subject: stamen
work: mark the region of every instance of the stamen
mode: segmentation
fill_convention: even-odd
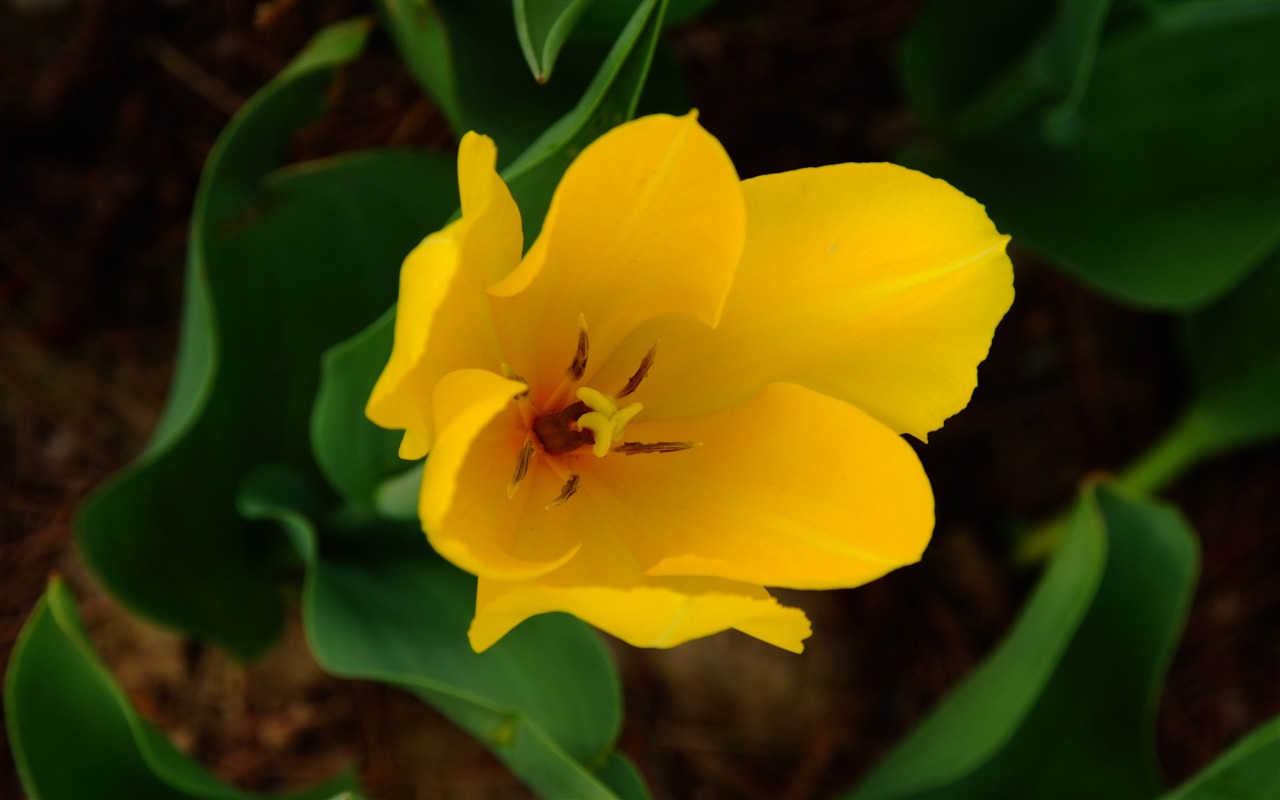
[[[569,479],[562,488],[560,494],[556,499],[546,506],[548,510],[564,504],[571,497],[576,493],[581,477],[577,474],[572,474]]]
[[[576,393],[578,400],[586,404],[592,410],[610,416],[618,412],[618,406],[614,399],[590,387],[580,387]]]
[[[577,390],[577,397],[592,410],[576,419],[579,429],[591,431],[593,437],[592,452],[601,459],[607,455],[611,444],[621,440],[625,425],[644,409],[641,403],[632,403],[620,409],[615,399],[589,387],[582,387]]]
[[[655,342],[642,359],[640,364],[634,374],[630,377],[622,390],[617,394],[617,398],[622,398],[634,392],[639,386],[648,373],[655,359],[658,343]]]
[[[517,463],[513,476],[507,488],[507,495],[509,499],[513,498],[516,492],[518,485],[527,474],[534,451],[534,444],[532,440],[527,438],[524,442],[519,452]]]
[[[633,442],[626,442],[614,448],[614,452],[630,455],[656,453],[672,453],[702,446],[702,442],[655,442],[651,443]]]
[[[584,376],[587,364],[589,349],[589,343],[587,329],[584,315],[579,314],[579,331],[576,351],[568,371],[573,380],[580,380]]]

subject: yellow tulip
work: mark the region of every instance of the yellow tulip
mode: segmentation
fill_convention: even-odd
[[[427,459],[418,507],[424,530],[437,552],[480,579],[470,641],[481,652],[533,614],[566,611],[636,646],[667,647],[731,628],[798,653],[811,629],[802,610],[781,606],[764,587],[815,589],[857,586],[920,558],[934,527],[932,489],[904,433],[922,439],[967,404],[995,327],[1013,300],[1007,245],[979,204],[942,181],[890,164],[844,164],[740,180],[721,144],[689,116],[648,116],[613,129],[583,151],[564,174],[537,239],[524,256],[519,210],[495,169],[496,149],[488,137],[467,133],[459,149],[462,216],[412,250],[402,268],[393,353],[368,402],[367,416],[382,427],[405,430],[400,455]]]

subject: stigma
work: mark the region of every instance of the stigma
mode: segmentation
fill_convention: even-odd
[[[655,361],[657,343],[646,353],[638,367],[617,395],[610,395],[588,386],[572,387],[585,377],[590,348],[585,318],[580,315],[576,348],[561,387],[552,393],[552,398],[563,397],[573,388],[575,401],[557,410],[539,414],[530,405],[528,391],[519,398],[523,404],[521,414],[529,431],[519,451],[513,476],[507,488],[508,497],[512,497],[528,472],[537,452],[553,457],[569,454],[587,446],[596,458],[605,458],[611,451],[630,456],[645,453],[671,453],[698,447],[698,442],[623,442],[626,427],[645,407],[639,402],[621,403],[620,399],[636,392]],[[566,480],[560,495],[547,508],[553,508],[564,503],[578,491],[580,476],[570,470],[573,460],[549,462]],[[502,371],[510,378],[516,373],[505,363]]]

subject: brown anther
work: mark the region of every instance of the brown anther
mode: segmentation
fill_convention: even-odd
[[[559,496],[545,507],[548,509],[554,508],[564,504],[576,493],[580,480],[580,476],[574,473],[563,486]]]
[[[655,442],[651,443],[633,442],[625,442],[613,448],[615,452],[630,455],[656,453],[670,453],[683,451],[701,446],[702,442]]]
[[[616,396],[618,399],[629,395],[635,391],[647,375],[656,357],[657,343],[655,343],[648,351],[642,359],[640,364],[635,372],[628,380],[625,386]]]
[[[576,381],[581,379],[585,373],[589,351],[589,341],[584,317],[580,315],[579,324],[580,322],[576,351],[568,371],[569,375]]]
[[[519,452],[517,463],[513,476],[507,488],[507,495],[509,499],[514,497],[516,491],[519,484],[527,474],[534,451],[534,444],[532,439],[526,439],[523,444]]]
[[[533,423],[533,429],[546,453],[553,455],[557,455],[573,451],[581,447],[594,444],[594,434],[589,430],[578,429],[575,422],[591,409],[584,402],[578,401],[557,412],[543,415],[536,418]]]

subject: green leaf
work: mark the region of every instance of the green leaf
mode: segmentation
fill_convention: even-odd
[[[907,77],[918,87],[934,76],[929,92],[916,88],[922,115],[940,120],[948,140],[915,147],[901,154],[903,162],[943,178],[987,204],[996,223],[1088,285],[1122,301],[1144,307],[1183,310],[1199,307],[1227,293],[1280,244],[1280,109],[1280,47],[1280,2],[1234,3],[1234,14],[1197,12],[1197,4],[1167,7],[1163,13],[1133,13],[1105,31],[1091,71],[1087,36],[1065,35],[1095,31],[1086,4],[1058,6],[1061,47],[1044,51],[1078,55],[1057,61],[1075,68],[1047,71],[1058,76],[1044,86],[1070,87],[1066,93],[1033,91],[1024,79],[1009,101],[995,76],[1010,74],[986,67],[1003,49],[966,38],[967,26],[933,30],[931,41],[946,42],[936,53],[908,61]],[[982,23],[998,34],[1015,18],[1051,16],[1039,4],[986,0],[989,15],[974,15],[970,26]],[[939,3],[953,15],[970,15],[972,5]],[[1000,101],[967,101],[967,97],[1003,97]],[[947,125],[965,128],[963,137]],[[1068,25],[1067,10],[1077,17]]]
[[[643,783],[613,752],[621,722],[621,694],[617,674],[598,637],[580,621],[564,615],[543,616],[522,625],[483,655],[472,651],[465,634],[474,608],[475,580],[434,555],[417,525],[335,517],[318,532],[304,511],[315,508],[315,493],[298,474],[263,470],[247,483],[240,502],[246,515],[276,521],[287,529],[309,563],[302,612],[309,643],[320,665],[339,677],[380,681],[396,685],[428,702],[478,739],[534,790],[546,797],[616,797],[608,787],[616,781],[628,797],[642,797]]]
[[[319,358],[325,349],[355,333],[394,299],[397,267],[405,252],[456,205],[452,164],[444,157],[396,152],[350,155],[276,171],[291,133],[321,112],[334,69],[359,54],[369,26],[357,20],[327,29],[275,80],[249,101],[220,137],[207,164],[196,201],[188,256],[186,296],[178,365],[164,417],[142,457],[89,498],[77,520],[78,542],[89,563],[118,597],[146,615],[249,657],[269,644],[280,624],[281,605],[274,586],[271,552],[279,540],[240,519],[232,501],[242,474],[266,460],[311,465],[307,419],[319,379]]]
[[[521,210],[526,245],[536,237],[560,176],[578,153],[602,133],[633,116],[640,99],[661,28],[664,3],[647,0],[640,5],[577,106],[543,134],[503,174]],[[311,422],[314,450],[333,486],[353,505],[370,506],[375,489],[388,479],[398,462],[402,471],[409,468],[395,456],[399,434],[383,432],[364,419],[363,405],[390,353],[393,341],[394,312],[388,312],[354,337],[333,349],[325,358],[325,371]]]
[[[652,800],[652,797],[642,776],[632,761],[620,752],[613,751],[596,770],[597,777],[621,800]]]
[[[1151,735],[1158,692],[1189,603],[1198,562],[1195,535],[1172,507],[1127,496],[1103,485],[1084,493],[1053,561],[1007,638],[865,781],[852,798],[976,798],[997,797],[1074,798],[1092,796],[1151,798],[1159,792]]]
[[[385,334],[392,329],[394,323],[380,326],[376,321],[373,326],[328,350],[323,356],[319,389],[311,418],[311,439],[315,457],[331,486],[353,505],[368,506],[381,482],[404,469],[404,464],[396,453],[402,433],[378,428],[364,416],[364,411],[370,392],[390,354],[390,342]],[[377,342],[366,341],[372,337],[379,338]]]
[[[518,38],[525,57],[536,81],[541,84],[550,78],[556,57],[577,22],[589,5],[591,0],[512,0]]]
[[[1055,121],[1055,129],[1072,116],[1087,86],[1112,0],[1064,0],[1030,3],[1001,0],[972,0],[966,3],[933,2],[925,6],[904,43],[901,56],[903,80],[912,106],[929,123],[960,139],[987,134],[1033,107]]]
[[[138,715],[106,669],[96,659],[70,593],[60,579],[54,578],[21,632],[10,659],[5,684],[5,718],[13,753],[24,786],[32,800],[72,798],[190,798],[202,800],[240,800],[254,796],[224,783],[176,749],[159,731]],[[348,774],[297,797],[327,798],[354,785]]]
[[[1159,491],[1202,459],[1243,447],[1263,443],[1280,437],[1280,346],[1280,313],[1280,253],[1275,254],[1225,298],[1184,319],[1184,341],[1195,385],[1195,394],[1191,405],[1171,430],[1119,478],[1127,486],[1140,491]]]
[[[449,39],[444,20],[435,5],[427,0],[378,0],[377,6],[385,26],[389,30],[406,67],[437,105],[455,133],[460,135],[468,130],[461,107],[458,91],[458,81]]]
[[[1176,790],[1164,796],[1163,800],[1250,800],[1280,796],[1280,738],[1280,716],[1262,725],[1239,742],[1226,753]]]
[[[575,38],[612,42],[644,0],[606,0],[592,3],[575,28]],[[714,4],[716,0],[667,0],[662,25],[666,29],[689,22]]]
[[[629,10],[605,40],[575,36],[563,40],[556,56],[556,81],[541,84],[532,79],[512,17],[511,0],[378,0],[406,61],[419,81],[447,115],[456,136],[472,130],[491,136],[498,145],[500,166],[506,164],[577,104],[631,14]]]
[[[1215,451],[1280,437],[1280,313],[1280,253],[1276,253],[1226,298],[1185,320],[1186,347],[1197,389],[1196,412],[1213,431]]]

